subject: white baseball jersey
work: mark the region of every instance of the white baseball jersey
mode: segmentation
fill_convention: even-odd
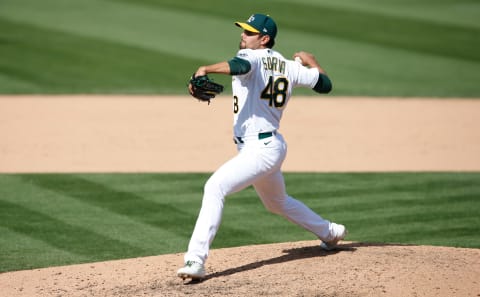
[[[251,69],[248,73],[241,75],[233,76],[232,85],[234,100],[233,104],[234,116],[234,136],[241,137],[247,137],[263,132],[271,132],[279,129],[279,123],[285,108],[288,102],[294,87],[301,86],[313,88],[318,81],[319,73],[318,69],[305,67],[295,61],[286,59],[279,53],[271,49],[242,49],[237,52],[237,57],[249,61],[251,65]]]

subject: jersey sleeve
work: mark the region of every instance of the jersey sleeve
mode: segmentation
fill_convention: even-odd
[[[249,72],[251,68],[251,66],[250,62],[244,59],[242,59],[238,57],[235,57],[228,61],[228,62],[230,69],[230,75],[240,75],[245,74]]]
[[[294,77],[296,78],[295,85],[298,86],[305,87],[314,88],[319,78],[319,73],[318,69],[305,67],[295,62],[294,63],[296,64],[294,68],[297,75]]]

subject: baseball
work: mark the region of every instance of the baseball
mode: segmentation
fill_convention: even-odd
[[[294,62],[297,62],[303,65],[303,62],[301,58],[297,56],[297,58],[296,56],[294,60],[296,61]]]

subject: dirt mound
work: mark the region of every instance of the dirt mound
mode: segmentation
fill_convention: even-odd
[[[337,251],[327,252],[320,249],[317,241],[298,242],[252,246],[212,250],[207,266],[208,277],[202,282],[194,283],[183,281],[175,275],[184,257],[180,254],[169,255],[41,269],[0,274],[0,280],[3,296],[209,296],[393,296],[480,296],[480,250],[475,249],[344,242]]]

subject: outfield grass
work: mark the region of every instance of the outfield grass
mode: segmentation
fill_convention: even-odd
[[[293,2],[284,0],[260,1],[247,0],[243,1],[131,0],[1,0],[0,6],[0,94],[37,93],[111,93],[134,94],[185,94],[186,80],[199,65],[229,59],[235,55],[241,30],[233,25],[233,21],[246,19],[253,12],[269,13],[277,20],[280,29],[276,48],[288,56],[301,49],[315,53],[332,78],[334,85],[334,95],[480,97],[480,7],[480,3],[464,0],[421,1],[379,0],[353,1],[302,0]],[[230,92],[229,78],[218,76],[216,80],[227,85],[226,92]],[[314,94],[303,89],[299,94]]]
[[[200,206],[202,190],[208,174],[166,174],[0,174],[0,272],[58,265],[153,255],[185,251]],[[285,177],[289,194],[300,199],[326,218],[347,224],[350,232],[348,240],[368,242],[382,242],[480,248],[480,239],[478,235],[480,200],[480,173],[378,173],[352,174],[286,173]],[[227,198],[223,222],[212,248],[315,239],[313,235],[281,218],[266,211],[252,189],[250,188]]]

